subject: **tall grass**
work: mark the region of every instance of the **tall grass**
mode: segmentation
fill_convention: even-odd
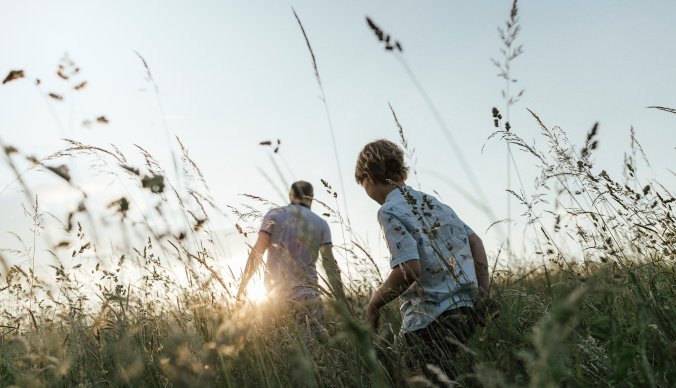
[[[207,181],[178,138],[178,152],[172,159],[179,186],[150,152],[137,145],[137,165],[117,148],[88,145],[70,139],[66,148],[40,160],[10,145],[2,143],[5,160],[26,195],[26,212],[32,223],[28,242],[16,234],[21,249],[0,249],[0,385],[27,387],[54,386],[172,386],[281,387],[430,386],[426,378],[406,371],[396,338],[401,322],[395,305],[384,310],[381,330],[375,334],[362,322],[364,308],[372,290],[383,280],[377,264],[340,211],[321,201],[317,205],[322,213],[340,222],[350,243],[341,247],[351,267],[361,275],[347,284],[345,298],[333,295],[329,286],[323,288],[326,311],[326,332],[318,337],[308,337],[305,326],[275,307],[275,303],[237,302],[233,296],[240,276],[222,267],[223,250],[215,224],[226,213],[235,217],[233,225],[245,238],[260,220],[261,212],[275,204],[251,194],[241,206],[221,210],[209,193]],[[530,157],[539,170],[533,194],[509,191],[524,210],[524,222],[534,227],[538,236],[532,259],[524,257],[523,266],[493,270],[491,292],[498,310],[456,356],[457,380],[447,385],[484,386],[672,386],[676,380],[676,275],[676,221],[674,193],[656,181],[644,181],[638,176],[639,160],[648,161],[633,131],[622,177],[613,177],[594,162],[594,151],[602,142],[600,126],[595,124],[579,146],[561,128],[548,126],[532,111],[533,123],[538,126],[546,147],[540,149],[522,140],[494,109],[497,129],[490,139],[503,141]],[[114,176],[120,186],[135,188],[108,204],[107,227],[119,229],[125,244],[107,250],[86,191],[69,175],[66,158]],[[23,178],[24,170],[43,168],[80,194],[81,200],[62,220],[46,213]],[[52,263],[47,270],[33,267],[39,238],[46,239]],[[401,126],[390,106],[409,159],[415,160]],[[25,74],[17,70],[9,74],[3,83],[18,82]],[[327,181],[324,188],[335,198],[337,194]]]
[[[157,205],[141,217],[147,237],[143,246],[131,246],[123,253],[103,257],[85,227],[87,207],[80,204],[63,222],[64,239],[50,250],[56,262],[50,277],[40,277],[30,261],[11,266],[4,256],[33,258],[35,241],[29,241],[22,250],[3,249],[0,379],[3,385],[34,386],[114,385],[175,386],[336,386],[399,385],[422,383],[424,377],[405,375],[393,340],[400,324],[396,309],[387,309],[381,333],[371,333],[360,320],[370,290],[379,283],[377,266],[364,247],[350,252],[353,264],[371,268],[372,274],[349,285],[347,302],[337,303],[327,294],[327,335],[317,343],[304,337],[303,327],[261,304],[236,305],[231,295],[238,277],[234,274],[223,275],[215,261],[216,244],[205,244],[213,233],[208,224],[215,208],[206,191],[198,192],[193,188],[176,189],[151,154],[139,148],[146,166],[130,166],[118,151],[71,142],[71,146],[46,159],[53,162],[65,157],[103,161],[116,173],[136,183],[146,197],[159,199]],[[533,197],[512,193],[523,206],[529,223],[538,225],[543,243],[536,254],[545,258],[542,265],[495,271],[492,292],[500,311],[471,341],[458,361],[461,383],[468,385],[639,385],[666,386],[675,380],[674,271],[676,232],[673,194],[657,182],[641,182],[636,173],[635,158],[629,156],[622,181],[611,177],[591,161],[599,140],[598,126],[593,126],[581,147],[574,146],[561,128],[549,128],[533,113],[548,148],[536,150],[511,131],[499,130],[493,135],[530,154],[541,170]],[[169,194],[173,195],[186,217],[181,232],[174,232],[162,209],[169,204]],[[129,202],[124,196],[110,205],[120,224],[130,234],[138,232],[128,220]],[[27,213],[34,222],[31,233],[45,233],[45,216],[36,197]],[[182,146],[181,168],[201,182],[197,167]],[[13,147],[6,149],[10,164],[27,157]],[[582,256],[562,248],[565,241],[577,243]],[[78,185],[61,170],[49,170],[69,184]],[[632,136],[632,152],[641,152],[638,141]],[[543,200],[553,196],[554,210]],[[175,263],[181,263],[180,277]]]

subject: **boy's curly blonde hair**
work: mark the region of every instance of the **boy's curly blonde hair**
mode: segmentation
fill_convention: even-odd
[[[357,159],[355,170],[355,178],[358,184],[362,185],[365,179],[369,177],[376,183],[387,184],[391,181],[398,182],[406,180],[408,172],[408,168],[405,164],[404,159],[404,152],[397,144],[385,139],[379,139],[365,145]]]

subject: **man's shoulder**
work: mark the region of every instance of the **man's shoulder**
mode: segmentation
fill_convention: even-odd
[[[269,209],[266,214],[265,216],[268,217],[273,217],[286,212],[288,206],[280,206],[282,207],[277,207]]]
[[[319,225],[324,227],[328,227],[328,223],[322,216],[318,214],[313,211],[310,211],[311,216],[315,223]]]
[[[305,220],[305,222],[309,222],[316,225],[324,225],[328,226],[328,224],[324,218],[320,215],[309,208],[304,206],[297,206],[291,204],[283,207],[284,211],[292,211],[298,216]]]
[[[320,215],[310,208],[309,208],[305,206],[299,206],[297,207],[306,218],[310,218],[314,220],[319,220],[321,219]]]

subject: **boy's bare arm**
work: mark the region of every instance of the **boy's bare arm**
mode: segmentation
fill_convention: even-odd
[[[479,297],[487,297],[489,290],[489,278],[487,257],[483,243],[481,239],[476,234],[472,234],[469,238],[469,242],[470,248],[474,262],[475,270],[477,277],[479,292]]]
[[[341,274],[337,263],[332,253],[332,244],[325,244],[320,247],[320,253],[322,260],[322,265],[327,275],[329,284],[335,297],[343,302],[345,301],[345,295],[343,285],[341,279]]]
[[[367,307],[367,319],[375,329],[378,327],[379,310],[384,306],[399,296],[415,282],[419,278],[421,271],[420,260],[415,259],[403,263],[392,269],[387,279],[372,296]]]
[[[262,261],[263,255],[269,246],[270,242],[270,235],[264,232],[260,232],[256,242],[248,257],[243,277],[238,290],[237,298],[239,298],[243,295],[248,283]]]

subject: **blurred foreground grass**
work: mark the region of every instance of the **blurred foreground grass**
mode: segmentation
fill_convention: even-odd
[[[142,304],[129,301],[109,302],[94,321],[74,317],[27,328],[22,334],[3,337],[0,353],[0,385],[5,386],[227,386],[321,386],[340,387],[369,386],[375,382],[387,385],[403,385],[412,376],[405,376],[399,358],[392,348],[392,334],[399,325],[398,313],[392,309],[386,315],[381,335],[372,342],[380,360],[377,371],[369,368],[369,349],[356,345],[356,335],[369,332],[363,327],[352,327],[334,313],[333,304],[327,303],[328,337],[310,347],[306,345],[302,328],[291,321],[270,323],[264,311],[244,307],[236,312],[209,300],[197,299],[187,300],[184,309],[163,310],[159,315]],[[468,385],[513,386],[589,386],[608,385],[631,386],[668,386],[676,380],[676,343],[673,336],[675,275],[673,265],[659,260],[622,269],[613,264],[572,265],[564,269],[501,271],[492,293],[500,307],[499,315],[478,331],[459,360],[462,383]],[[355,306],[364,306],[369,295],[357,294],[352,301]]]

